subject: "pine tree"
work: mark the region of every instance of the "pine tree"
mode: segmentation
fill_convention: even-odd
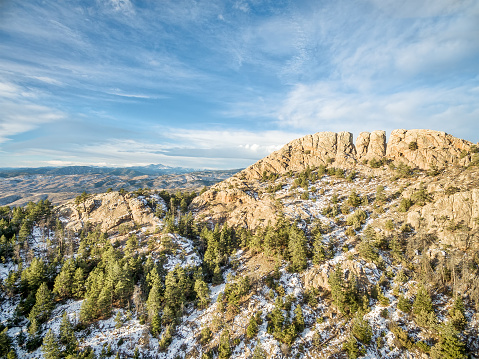
[[[85,297],[80,309],[80,321],[84,323],[88,323],[92,321],[95,318],[97,310],[96,303],[96,298],[90,297]]]
[[[348,338],[347,342],[344,343],[342,348],[347,352],[348,356],[349,359],[356,359],[363,355],[364,351],[359,348],[359,344],[355,337],[352,335]]]
[[[223,279],[222,272],[219,265],[217,264],[214,269],[212,281],[213,285],[217,285],[223,283]]]
[[[172,325],[167,325],[163,334],[159,342],[159,346],[161,350],[165,350],[169,345],[171,342],[174,331],[174,329]]]
[[[57,340],[54,334],[50,328],[43,340],[42,350],[45,359],[59,359],[60,357],[60,351],[58,345]]]
[[[249,323],[248,327],[247,325],[246,335],[248,339],[252,339],[257,334],[258,330],[258,325],[254,316],[251,316]]]
[[[77,340],[74,331],[73,326],[69,319],[66,311],[64,311],[62,317],[62,319],[59,330],[59,342],[68,346],[66,347],[76,347],[76,344]]]
[[[260,341],[258,340],[254,349],[252,359],[266,359],[266,355],[264,350],[262,346]]]
[[[76,269],[73,277],[72,288],[72,295],[76,298],[78,299],[83,297],[85,292],[85,286],[84,273],[82,268],[81,267]]]
[[[317,265],[322,263],[326,258],[326,254],[322,241],[322,235],[319,231],[314,237],[313,248],[313,263]]]
[[[0,333],[0,354],[1,352],[0,356],[2,356],[10,351],[10,349],[12,342],[11,338],[8,335],[8,327],[5,327]]]
[[[153,317],[151,321],[150,331],[153,336],[156,337],[160,334],[161,330],[161,317],[159,313],[156,313]]]
[[[353,189],[350,194],[347,200],[347,203],[352,207],[357,207],[361,205],[361,200],[360,196],[357,195],[355,190]]]
[[[345,313],[346,305],[346,296],[344,288],[345,287],[343,278],[343,274],[341,264],[338,264],[336,268],[330,275],[328,278],[328,283],[331,289],[331,294],[333,302],[336,307],[341,313]]]
[[[418,289],[413,305],[413,313],[415,316],[417,324],[420,326],[428,327],[434,324],[436,320],[431,298],[428,292],[425,287],[421,284]]]
[[[55,279],[54,287],[53,292],[61,299],[67,298],[71,297],[72,293],[72,287],[73,279],[75,272],[75,266],[73,260],[69,258],[64,264],[60,272]]]
[[[454,327],[453,323],[448,322],[440,327],[440,337],[439,342],[435,345],[431,351],[431,357],[434,359],[459,359],[466,358],[466,353],[465,346]]]
[[[148,316],[150,319],[150,321],[158,314],[161,308],[161,299],[159,283],[159,278],[153,285],[151,289],[146,303],[148,312]]]
[[[37,259],[39,258],[34,257],[31,262],[30,266],[24,269],[21,274],[21,278],[22,282],[26,284],[30,290],[35,291],[45,280],[45,274],[46,270],[45,265],[42,259]]]
[[[291,267],[296,271],[300,272],[305,269],[307,265],[306,244],[306,238],[303,231],[296,227],[297,226],[292,226],[290,232],[290,238],[288,246],[290,257],[291,255]]]
[[[366,345],[370,343],[372,338],[372,329],[368,322],[361,317],[363,316],[356,316],[353,321],[352,328],[352,333],[357,340]]]
[[[42,283],[38,289],[36,293],[36,301],[29,315],[29,319],[32,323],[32,319],[36,319],[39,324],[40,324],[46,321],[50,315],[53,308],[53,300],[52,302],[53,297],[46,283]]]
[[[275,234],[273,230],[269,225],[266,230],[266,232],[264,236],[263,243],[264,251],[265,255],[270,256],[274,256],[276,252],[276,245]]]
[[[226,359],[231,357],[232,352],[230,344],[230,338],[229,331],[226,329],[221,333],[219,346],[218,349],[218,358],[221,359]]]
[[[455,299],[453,306],[449,309],[449,314],[451,318],[451,322],[454,327],[457,331],[462,331],[465,327],[467,324],[467,319],[465,316],[465,310],[464,303],[461,297],[460,296]]]
[[[140,359],[140,355],[138,347],[135,347],[134,354],[133,358],[136,359]]]
[[[120,312],[121,311],[117,311],[117,313],[114,320],[115,320],[115,328],[118,329],[122,327],[123,323],[122,316]]]
[[[294,322],[293,322],[295,326],[297,331],[300,333],[304,330],[305,327],[304,318],[301,306],[298,304],[295,309],[294,312],[295,316],[294,318]]]
[[[103,286],[99,295],[96,303],[97,315],[105,318],[109,318],[111,316],[112,304],[112,289],[109,283],[105,283],[105,285]]]
[[[202,279],[196,279],[194,289],[197,295],[198,299],[198,303],[200,308],[204,308],[208,305],[210,293],[208,286]]]

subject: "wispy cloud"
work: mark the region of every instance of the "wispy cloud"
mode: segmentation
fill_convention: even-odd
[[[64,118],[66,115],[55,109],[38,105],[19,102],[20,103],[4,102],[0,101],[0,106],[2,109],[2,116],[0,119],[0,144],[12,139],[12,136],[31,131],[46,123],[58,121]]]

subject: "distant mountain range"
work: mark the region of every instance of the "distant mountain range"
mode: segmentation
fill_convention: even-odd
[[[69,175],[80,175],[93,174],[110,175],[134,177],[147,175],[149,176],[153,176],[169,174],[182,174],[200,171],[200,169],[196,169],[179,167],[172,167],[159,164],[152,164],[145,166],[119,167],[78,166],[54,167],[24,168],[0,168],[0,177],[6,178],[27,175],[50,175],[54,176]]]

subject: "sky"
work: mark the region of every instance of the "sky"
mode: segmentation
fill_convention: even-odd
[[[0,167],[31,167],[76,165],[127,166],[158,164],[195,168],[225,169],[246,167],[295,138],[322,131],[350,131],[355,139],[361,131],[425,128],[443,131],[473,142],[479,142],[479,0],[223,0],[62,0],[56,1],[0,0]]]

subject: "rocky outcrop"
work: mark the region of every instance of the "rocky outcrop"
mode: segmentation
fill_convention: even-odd
[[[368,160],[373,158],[378,159],[383,158],[386,154],[386,131],[374,131],[370,133],[368,132],[361,132],[357,138],[356,143],[357,159],[360,160],[366,159]]]
[[[356,146],[353,142],[353,135],[349,132],[320,132],[294,140],[230,178],[214,186],[208,191],[194,200],[191,208],[200,214],[213,220],[227,221],[232,225],[240,225],[252,228],[262,223],[275,222],[276,210],[272,200],[267,196],[259,197],[256,189],[250,188],[254,182],[272,174],[282,175],[290,171],[296,172],[311,168],[316,168],[321,165],[339,167],[344,169],[359,168],[369,175],[375,175],[383,170],[363,166],[364,161],[385,159],[393,161],[397,165],[403,163],[415,168],[426,170],[434,166],[441,168],[451,165],[467,165],[471,160],[467,154],[471,149],[473,144],[440,131],[424,130],[394,130],[386,144],[386,131],[361,132],[356,140]]]
[[[413,167],[426,170],[434,166],[441,168],[450,165],[467,165],[469,160],[463,153],[470,151],[472,144],[471,142],[456,138],[444,132],[429,130],[393,130],[386,145],[386,131],[361,132],[356,139],[356,146],[353,142],[353,135],[349,132],[321,132],[294,140],[287,144],[281,149],[273,153],[242,171],[239,175],[248,180],[262,178],[264,172],[282,174],[288,171],[301,171],[308,167],[316,167],[333,163],[335,167],[352,168],[358,161],[374,159],[380,160],[384,158],[403,163]]]
[[[335,132],[320,132],[313,135],[308,135],[292,141],[279,150],[274,152],[241,172],[242,177],[246,179],[258,179],[262,177],[264,172],[282,174],[290,170],[295,171],[301,171],[308,167],[316,167],[333,162],[337,165],[348,167],[353,166],[356,162],[355,158],[356,150],[353,141],[353,137],[351,133],[347,132],[333,133]]]
[[[399,129],[392,132],[387,145],[386,157],[397,162],[402,162],[410,166],[425,170],[429,169],[434,166],[441,168],[451,165],[467,165],[470,160],[468,156],[464,156],[460,153],[470,151],[472,144],[471,142],[456,138],[444,132],[429,130],[409,130]]]
[[[68,220],[66,228],[76,232],[82,229],[87,222],[94,226],[99,225],[102,232],[107,232],[117,228],[120,224],[125,223],[155,226],[159,224],[158,219],[154,215],[153,211],[141,199],[137,198],[130,194],[121,195],[117,192],[106,193],[94,195],[77,205],[74,201],[70,201],[58,207],[58,215],[65,220]]]
[[[457,193],[439,198],[435,202],[426,204],[426,205],[415,210],[411,210],[408,214],[407,221],[417,230],[424,230],[429,233],[436,235],[443,246],[452,246],[461,250],[479,250],[479,189],[473,189],[471,190]]]

